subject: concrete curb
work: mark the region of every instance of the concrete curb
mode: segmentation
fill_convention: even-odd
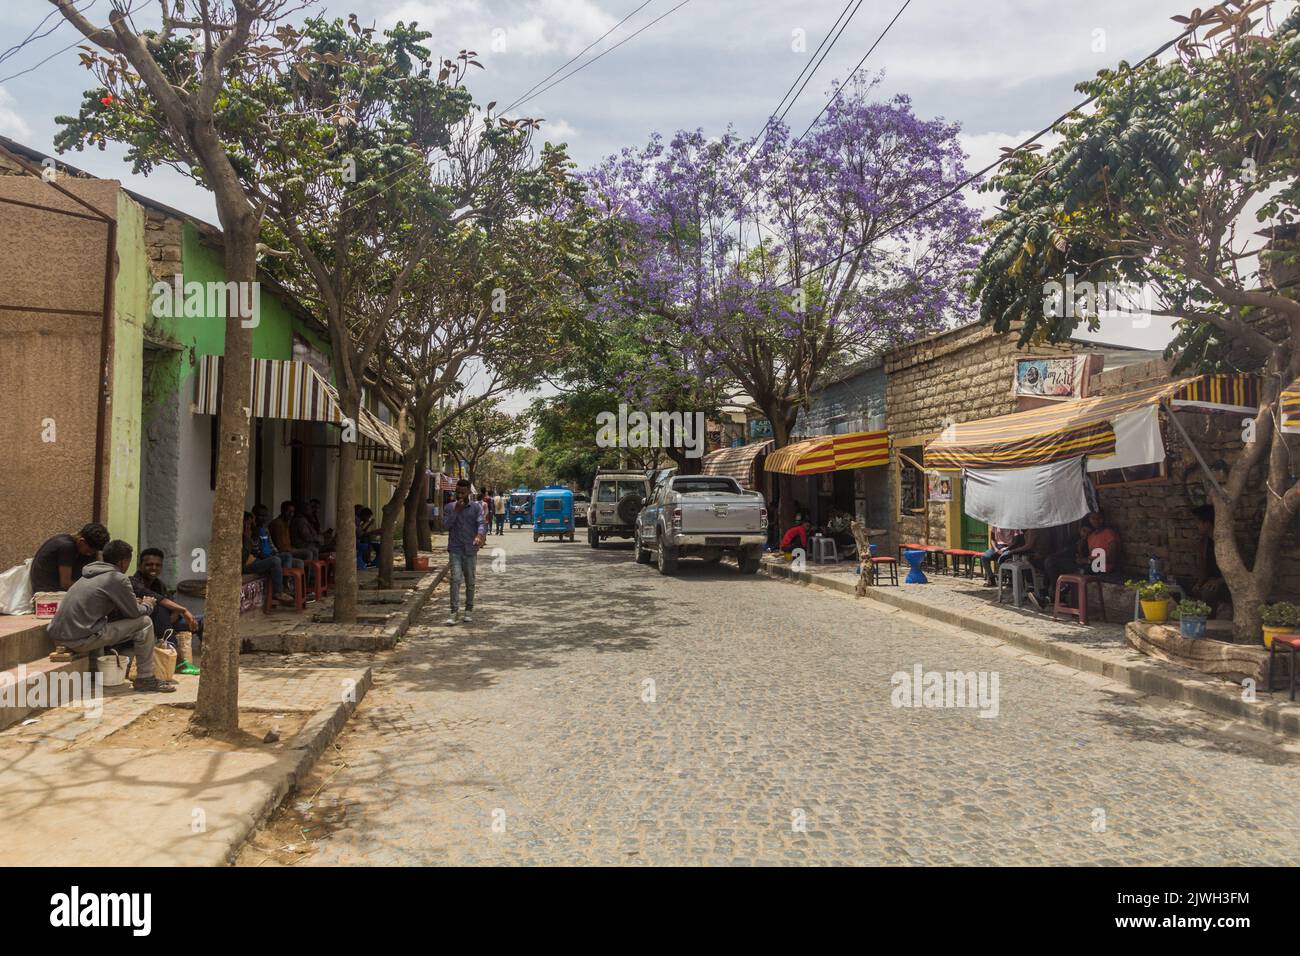
[[[293,739],[289,753],[283,759],[287,769],[262,802],[245,817],[241,825],[231,836],[224,854],[225,865],[232,865],[239,853],[252,835],[297,787],[299,783],[341,731],[373,684],[373,671],[367,666],[354,688],[354,700],[346,700],[341,692],[339,702],[316,712]]]
[[[433,592],[445,577],[449,566],[445,565],[436,572],[432,572],[416,582],[414,594],[404,600],[401,607],[380,633],[385,640],[391,639],[390,647],[395,645],[405,634],[429,600]]]
[[[864,598],[931,620],[1013,645],[1076,670],[1093,673],[1123,683],[1140,692],[1187,704],[1215,715],[1245,722],[1300,739],[1300,705],[1285,698],[1264,701],[1261,688],[1255,701],[1243,700],[1240,686],[1171,664],[1136,655],[1137,651],[1086,647],[1040,635],[1028,630],[934,606],[900,592],[900,588],[873,586]],[[825,576],[763,561],[762,570],[767,576],[797,583],[812,584],[855,596],[856,580]]]

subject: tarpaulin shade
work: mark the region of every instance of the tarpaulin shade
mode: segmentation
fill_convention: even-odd
[[[829,436],[823,436],[791,444],[768,454],[765,464],[766,471],[803,476],[889,464],[889,444],[887,431],[870,432],[858,432]]]
[[[735,447],[721,448],[714,451],[705,456],[702,463],[702,474],[732,477],[745,489],[754,491],[754,465],[757,458],[771,450],[773,442],[769,440]]]
[[[1171,403],[1178,407],[1198,407],[1222,410],[1252,409],[1230,403],[1248,400],[1252,392],[1246,376],[1207,376],[1182,379],[1123,394],[1088,398],[993,418],[953,425],[925,448],[925,467],[944,468],[1017,468],[1063,461],[1081,456],[1104,458],[1116,453],[1115,418],[1146,406]]]
[[[963,510],[967,514],[992,526],[1007,529],[1047,528],[1072,523],[1097,508],[1095,494],[1080,457],[1063,461],[1023,468],[967,469],[964,474]]]

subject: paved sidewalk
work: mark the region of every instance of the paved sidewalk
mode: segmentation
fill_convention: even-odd
[[[1221,717],[1300,738],[1300,704],[1290,702],[1285,693],[1271,693],[1264,687],[1253,688],[1253,696],[1239,685],[1139,653],[1125,642],[1124,623],[1132,606],[1117,608],[1107,605],[1108,619],[1084,626],[1067,619],[1053,620],[1052,615],[997,602],[997,588],[984,588],[980,580],[929,573],[929,584],[907,585],[901,584],[873,586],[862,600],[864,604],[884,605],[929,621],[936,621],[1024,649],[1074,671],[1091,673],[1124,683],[1136,690],[1191,705]],[[765,555],[762,568],[765,574],[852,594],[857,584],[856,562],[845,561],[835,565],[806,564],[804,571],[796,571],[777,555]]]
[[[245,668],[241,673],[241,712],[263,712],[272,726],[282,720],[287,728],[305,720],[299,732],[275,745],[228,750],[213,740],[143,749],[117,745],[109,738],[161,707],[194,704],[199,678],[179,676],[180,689],[174,694],[136,694],[126,686],[105,690],[101,717],[65,707],[47,712],[0,735],[0,866],[98,865],[131,866],[221,865],[229,862],[257,823],[275,807],[335,737],[371,684],[369,667],[274,669]]]

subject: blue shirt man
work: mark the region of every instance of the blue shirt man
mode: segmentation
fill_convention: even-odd
[[[470,488],[468,480],[462,479],[457,484],[455,501],[448,506],[444,518],[444,525],[448,534],[448,549],[451,583],[449,591],[450,611],[446,624],[453,627],[458,620],[460,590],[463,582],[466,596],[463,621],[471,624],[474,601],[477,550],[485,543],[487,531],[487,516],[482,504],[469,498]]]

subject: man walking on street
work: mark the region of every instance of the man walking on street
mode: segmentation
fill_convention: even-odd
[[[506,515],[507,497],[498,489],[493,499],[493,506],[495,522],[495,533],[502,536]]]
[[[463,580],[466,593],[464,623],[471,623],[474,600],[477,550],[485,543],[487,531],[487,513],[482,501],[470,501],[470,482],[465,478],[457,482],[454,501],[447,507],[444,522],[448,535],[448,550],[451,579],[450,590],[450,614],[445,624],[454,626],[458,620],[460,586]]]

